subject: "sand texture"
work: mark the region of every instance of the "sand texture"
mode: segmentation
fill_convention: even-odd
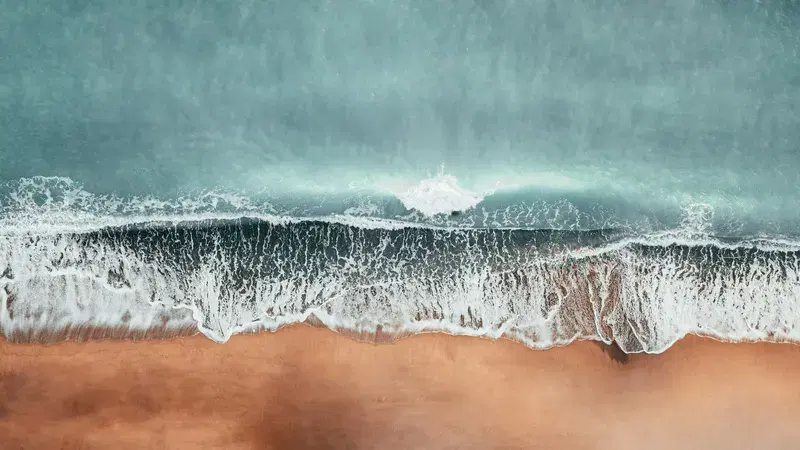
[[[512,341],[425,334],[382,345],[359,342],[327,330],[301,325],[270,333],[236,336],[223,346],[198,336],[165,341],[98,341],[50,345],[0,344],[0,448],[7,449],[429,449],[795,449],[800,443],[800,382],[800,347],[787,344],[731,344],[693,337],[683,339],[661,355],[632,355],[623,363],[609,350],[589,341],[536,352]]]

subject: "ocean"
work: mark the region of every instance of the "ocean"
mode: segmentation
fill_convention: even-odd
[[[725,340],[800,341],[800,7],[793,1],[714,0],[618,1],[413,0],[225,1],[84,1],[47,4],[3,1],[0,27],[0,329],[6,337],[41,335],[70,327],[146,329],[192,327],[219,343],[236,334],[314,320],[341,332],[403,334],[433,331],[515,339],[533,348],[546,348],[584,338],[617,344],[623,351],[659,353],[690,332]]]

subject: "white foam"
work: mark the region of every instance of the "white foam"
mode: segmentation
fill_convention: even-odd
[[[704,204],[690,204],[682,229],[621,239],[603,247],[580,248],[559,256],[538,256],[503,267],[490,267],[479,257],[449,266],[448,272],[425,273],[431,262],[396,261],[368,253],[358,254],[342,268],[311,277],[302,269],[278,276],[246,280],[245,287],[234,292],[223,288],[235,280],[241,263],[223,254],[206,255],[200,266],[183,270],[158,261],[171,259],[155,253],[145,258],[109,241],[87,245],[62,232],[90,231],[99,227],[139,223],[168,226],[187,221],[255,217],[278,225],[318,220],[374,229],[397,229],[409,227],[455,229],[344,214],[324,217],[289,217],[269,214],[242,199],[211,195],[196,202],[172,203],[149,199],[137,202],[94,196],[75,189],[69,180],[35,180],[17,192],[19,215],[4,216],[0,236],[0,273],[13,273],[13,277],[0,277],[0,286],[15,296],[13,321],[8,312],[8,297],[0,288],[0,326],[5,334],[32,329],[52,329],[72,325],[113,326],[125,323],[132,328],[145,329],[158,323],[162,315],[186,311],[171,327],[194,323],[205,336],[222,343],[237,333],[260,327],[272,328],[303,321],[313,314],[330,326],[360,331],[419,332],[435,330],[495,338],[508,334],[534,348],[562,345],[575,339],[622,340],[627,351],[661,352],[686,333],[700,333],[726,339],[800,339],[800,260],[751,260],[731,268],[721,268],[666,251],[659,257],[642,256],[633,250],[634,244],[666,247],[673,244],[723,248],[754,247],[769,251],[798,251],[800,244],[787,239],[774,241],[759,238],[734,244],[722,242],[707,234],[713,211]],[[563,274],[563,258],[597,271],[591,294],[581,293],[585,273]],[[527,280],[519,285],[502,275],[519,270]],[[408,263],[419,265],[419,271],[398,279]],[[612,284],[619,293],[619,302],[608,303]],[[457,180],[442,174],[437,179],[457,188]],[[575,295],[587,295],[585,305],[575,305]],[[72,210],[85,212],[75,221],[66,212]],[[114,282],[115,273],[124,273],[124,283]],[[354,284],[353,275],[370,275]],[[367,248],[366,242],[355,242],[356,248]],[[216,211],[222,201],[227,212]],[[369,209],[349,213],[369,213]]]
[[[201,266],[181,269],[158,261],[171,259],[154,253],[144,259],[112,242],[87,245],[70,236],[47,236],[34,239],[23,236],[0,236],[0,273],[8,269],[13,278],[0,278],[0,286],[15,296],[13,321],[6,310],[6,297],[0,288],[0,324],[5,333],[31,329],[52,329],[72,325],[113,326],[122,324],[142,330],[159,323],[161,315],[177,309],[189,312],[173,325],[195,324],[203,334],[217,342],[225,342],[236,333],[262,327],[270,329],[302,321],[313,314],[331,327],[362,331],[411,332],[438,331],[496,338],[507,334],[536,349],[565,344],[575,339],[618,340],[627,351],[661,352],[687,333],[701,333],[727,339],[800,339],[800,260],[754,260],[733,268],[717,267],[713,260],[703,267],[682,252],[665,251],[654,256],[641,255],[629,247],[633,240],[590,251],[582,250],[572,253],[573,262],[584,268],[565,273],[559,258],[535,256],[506,267],[489,267],[479,258],[468,258],[449,272],[425,272],[432,262],[417,261],[418,269],[397,279],[407,261],[397,261],[368,253],[358,253],[341,268],[310,276],[301,270],[279,276],[249,279],[236,290],[227,289],[244,263],[222,253],[204,256]],[[382,282],[353,282],[352,276],[373,264],[389,277]],[[508,270],[519,271],[526,279],[521,283],[504,275]],[[592,288],[587,291],[585,271],[591,267],[595,274]],[[619,292],[617,300],[611,302],[612,285]],[[680,242],[666,238],[661,244]]]
[[[290,216],[279,214],[269,202],[254,202],[239,194],[220,192],[204,192],[192,197],[181,197],[171,200],[150,196],[125,199],[111,195],[97,195],[87,191],[78,183],[66,177],[37,177],[21,179],[6,186],[10,191],[6,193],[0,208],[0,235],[55,235],[65,233],[79,233],[95,231],[103,228],[142,224],[170,226],[191,222],[252,218],[276,224],[285,224],[312,221],[323,221],[370,229],[397,229],[407,227],[418,227],[454,229],[458,226],[379,217],[379,206],[365,201],[359,201],[357,206],[347,208],[340,214],[335,213],[323,215],[294,214]]]
[[[247,217],[275,223],[293,223],[307,221],[321,221],[339,223],[366,228],[387,228],[418,227],[448,229],[479,228],[510,229],[545,229],[582,230],[604,228],[625,229],[634,234],[652,229],[646,224],[630,224],[602,211],[584,212],[567,200],[522,202],[484,209],[479,202],[496,190],[508,188],[497,181],[494,188],[477,193],[461,188],[456,178],[441,171],[436,177],[410,184],[397,180],[371,186],[371,192],[362,186],[343,203],[338,199],[318,211],[313,207],[274,207],[271,198],[251,199],[241,194],[226,192],[202,192],[168,200],[154,196],[126,198],[90,193],[70,179],[57,177],[36,177],[19,180],[0,187],[0,234],[51,234],[93,231],[103,228],[143,223],[159,223],[170,225],[196,221],[227,220]],[[697,240],[706,236],[710,228],[708,220],[714,211],[706,205],[689,204],[682,228],[669,232]],[[383,195],[376,197],[375,188],[385,194],[396,191],[407,207],[418,207],[403,215],[387,206],[388,198]],[[440,213],[452,212],[458,208],[473,208],[467,213],[454,217]]]
[[[378,186],[396,196],[407,209],[418,211],[426,216],[434,216],[440,214],[446,214],[465,211],[473,208],[481,202],[487,195],[491,195],[494,190],[477,193],[462,188],[454,175],[445,174],[442,169],[439,174],[431,178],[424,179],[415,184],[410,184],[404,181],[396,181],[389,183],[379,183]]]

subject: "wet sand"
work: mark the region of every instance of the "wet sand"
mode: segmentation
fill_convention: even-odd
[[[169,341],[101,341],[39,345],[0,343],[0,449],[161,449],[274,449],[311,448],[332,449],[415,448],[438,449],[672,449],[676,448],[737,449],[794,449],[800,437],[796,421],[800,413],[800,347],[786,344],[728,344],[694,337],[686,338],[662,355],[633,355],[622,365],[596,343],[584,342],[538,352],[511,341],[427,334],[380,345],[358,342],[327,330],[301,325],[270,333],[238,336],[222,346],[197,335]]]

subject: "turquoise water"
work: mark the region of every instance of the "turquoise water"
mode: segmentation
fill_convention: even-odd
[[[800,9],[791,1],[530,1],[202,1],[136,1],[0,2],[0,225],[7,238],[4,265],[32,279],[60,277],[74,269],[75,281],[27,285],[24,290],[67,298],[84,276],[104,278],[109,269],[75,259],[69,270],[57,264],[71,234],[159,221],[173,223],[253,217],[273,223],[312,218],[348,224],[357,228],[395,228],[409,223],[458,229],[577,230],[615,229],[638,242],[678,242],[687,245],[777,241],[794,248],[800,227]],[[102,244],[104,260],[124,261],[128,243]],[[54,235],[50,244],[21,244],[15,235]],[[752,287],[757,274],[728,282]],[[50,262],[29,267],[33,252]],[[225,340],[229,329],[223,326],[212,337]],[[311,309],[300,307],[291,317],[303,317]],[[173,302],[149,298],[150,306]],[[206,269],[232,264],[219,260]]]
[[[333,196],[385,192],[387,186],[406,186],[434,176],[443,167],[466,190],[483,193],[500,185],[522,193],[502,200],[516,203],[572,198],[582,210],[595,197],[612,216],[673,216],[666,224],[678,223],[680,210],[693,203],[707,204],[731,220],[750,222],[752,231],[788,233],[796,228],[800,130],[800,17],[790,2],[667,1],[657,7],[640,2],[458,1],[441,4],[422,1],[363,1],[299,2],[175,2],[169,7],[146,1],[109,2],[83,1],[48,6],[6,1],[0,27],[5,55],[0,74],[0,164],[6,181],[35,176],[66,176],[94,195],[155,196],[168,200],[205,191],[235,192],[250,198],[267,198],[289,211],[288,199],[304,198],[310,212]]]

